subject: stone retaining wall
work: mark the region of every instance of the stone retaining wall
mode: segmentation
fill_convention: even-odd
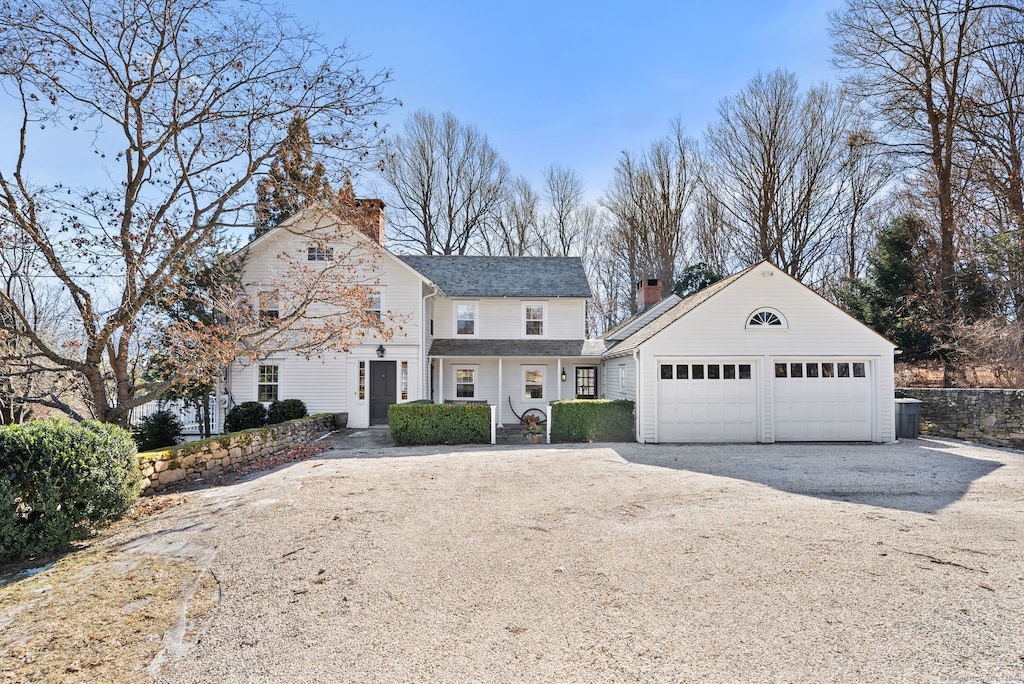
[[[907,397],[922,400],[920,426],[922,434],[950,437],[992,445],[1024,449],[1024,390],[982,389],[904,388]]]
[[[291,421],[278,425],[222,435],[156,452],[143,452],[138,455],[142,476],[143,496],[156,493],[175,483],[215,476],[230,465],[244,464],[286,449],[296,444],[311,441],[335,429],[336,419],[334,415],[326,414]]]

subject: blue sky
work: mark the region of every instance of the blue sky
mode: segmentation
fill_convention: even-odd
[[[607,187],[620,151],[639,149],[667,132],[670,120],[680,115],[688,134],[698,138],[715,114],[719,100],[739,91],[757,72],[783,67],[796,73],[803,87],[831,78],[827,12],[841,6],[841,0],[774,1],[726,0],[703,2],[560,2],[480,3],[386,0],[341,5],[320,0],[295,0],[286,6],[304,24],[317,26],[328,45],[347,41],[351,50],[366,57],[361,65],[367,70],[391,69],[394,78],[386,93],[404,102],[386,118],[391,130],[399,130],[407,115],[417,109],[453,113],[462,121],[476,125],[509,163],[514,174],[526,176],[539,190],[544,168],[554,163],[572,167],[584,179],[589,199],[597,199]],[[46,183],[68,180],[76,184],[74,163],[66,154],[46,153],[62,144],[59,138],[45,141],[46,149],[35,147],[30,164],[36,181]],[[6,136],[0,143],[0,159],[8,170],[13,159],[18,120],[10,99],[0,109],[0,125]],[[380,194],[379,184],[365,174],[356,179],[357,191],[364,196]]]
[[[316,24],[331,43],[347,40],[351,49],[366,56],[366,69],[390,68],[394,76],[389,92],[405,105],[388,118],[395,129],[412,110],[449,111],[482,130],[516,173],[525,175],[538,187],[545,166],[556,163],[573,167],[585,181],[589,198],[597,198],[607,186],[621,149],[637,149],[668,132],[669,120],[680,115],[688,133],[697,138],[713,118],[720,98],[736,93],[758,72],[783,67],[796,73],[803,87],[832,78],[827,13],[843,4],[838,0],[791,2],[723,0],[706,2],[550,2],[488,3],[392,1],[356,4],[341,10],[331,3],[304,0],[289,7],[305,23]],[[365,177],[356,183],[362,195],[374,188]]]

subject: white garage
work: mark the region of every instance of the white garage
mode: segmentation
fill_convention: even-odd
[[[873,390],[870,374],[871,363],[863,360],[811,360],[776,360],[774,364],[774,435],[776,441],[872,441]]]
[[[893,369],[894,345],[770,263],[763,262],[684,299],[676,297],[661,302],[611,332],[605,339],[606,397],[635,400],[637,441],[678,443],[701,442],[858,441],[888,442],[895,440]]]
[[[756,442],[758,437],[756,384],[752,361],[731,359],[674,359],[659,362],[658,403],[657,407],[659,440],[666,442]]]

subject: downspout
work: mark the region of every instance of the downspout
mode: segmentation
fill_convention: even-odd
[[[421,320],[420,361],[422,365],[421,370],[421,385],[420,398],[430,398],[432,401],[432,397],[425,397],[425,392],[430,392],[430,370],[429,365],[432,361],[428,354],[426,347],[427,326],[429,325],[429,320],[427,316],[427,300],[438,294],[438,289],[436,285],[431,284],[433,291],[422,297],[421,310]]]
[[[641,432],[642,422],[641,418],[642,414],[642,375],[639,357],[640,349],[638,348],[633,351],[633,356],[635,367],[635,419],[636,441],[639,443],[645,443]]]

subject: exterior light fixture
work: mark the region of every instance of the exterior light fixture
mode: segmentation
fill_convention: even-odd
[[[561,372],[561,381],[564,382],[568,379],[567,378],[566,370],[563,368]]]
[[[376,352],[378,358],[384,358],[386,352],[385,348],[382,344],[377,347]]]

